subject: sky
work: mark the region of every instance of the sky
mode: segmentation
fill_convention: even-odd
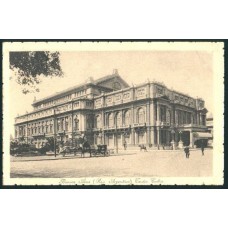
[[[132,84],[136,85],[144,82],[148,80],[154,80],[162,82],[169,88],[188,94],[194,98],[199,97],[205,99],[205,105],[209,112],[213,112],[213,64],[212,53],[204,51],[118,51],[76,51],[72,52],[60,52],[60,58],[61,66],[64,73],[64,78],[44,78],[39,86],[40,92],[23,95],[20,87],[15,81],[14,72],[11,71],[10,90],[10,132],[14,137],[14,119],[18,114],[21,115],[33,110],[32,103],[35,97],[38,99],[51,95],[81,83],[85,82],[88,77],[92,77],[95,79],[111,74],[114,69],[118,69],[119,75],[131,86]]]

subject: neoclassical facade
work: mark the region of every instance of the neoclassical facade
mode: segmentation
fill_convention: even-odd
[[[180,92],[169,89],[162,83],[148,81],[139,85],[130,87],[119,75],[116,69],[112,74],[101,78],[97,80],[89,79],[85,83],[68,89],[51,96],[33,102],[34,111],[22,115],[15,118],[15,138],[34,143],[40,148],[47,137],[55,137],[59,141],[71,141],[74,143],[76,138],[80,135],[85,135],[91,144],[106,144],[110,147],[122,147],[125,142],[129,148],[143,144],[150,146],[158,146],[174,144],[179,146],[186,145],[193,147],[196,141],[207,131],[206,122],[206,110],[204,100],[198,98],[196,99]]]

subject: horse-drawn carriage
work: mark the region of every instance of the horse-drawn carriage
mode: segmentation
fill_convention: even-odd
[[[91,146],[88,141],[86,141],[74,147],[69,145],[61,146],[60,145],[59,154],[61,154],[64,156],[67,154],[71,154],[73,153],[75,157],[78,153],[79,155],[80,153],[81,157],[85,157],[85,154],[88,153],[89,153],[90,157],[99,155],[108,156],[109,156],[109,152],[107,149],[107,145],[103,145]]]
[[[109,156],[110,154],[109,150],[107,149],[107,145],[96,145],[98,146],[91,147],[91,153],[96,156],[98,155]]]

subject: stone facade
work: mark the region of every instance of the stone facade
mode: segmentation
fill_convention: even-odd
[[[55,137],[60,141],[73,141],[79,135],[85,135],[91,144],[106,144],[110,147],[122,147],[125,142],[129,148],[142,144],[150,146],[178,146],[187,145],[194,146],[194,132],[206,132],[206,114],[207,110],[204,106],[204,100],[199,98],[195,99],[183,93],[168,89],[163,83],[149,81],[139,85],[130,87],[119,75],[116,70],[112,75],[106,76],[97,80],[91,78],[82,85],[76,86],[44,99],[38,100],[33,102],[34,111],[15,118],[15,138],[24,140],[35,143],[37,147],[41,147],[47,137]]]

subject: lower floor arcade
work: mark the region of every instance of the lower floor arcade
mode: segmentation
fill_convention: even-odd
[[[197,147],[201,146],[203,141],[205,146],[207,146],[207,142],[210,137],[209,133],[200,132],[196,132],[191,129],[175,129],[171,129],[167,127],[162,128],[160,127],[139,127],[137,128],[116,129],[93,131],[68,133],[60,134],[56,134],[56,142],[69,142],[75,144],[80,143],[80,138],[86,137],[90,144],[93,145],[106,144],[109,148],[116,147],[121,148],[125,146],[130,147],[137,147],[140,145],[144,145],[150,147],[168,147],[172,146],[176,148],[181,148],[184,146]],[[47,143],[47,137],[54,137],[54,135],[41,135],[37,137],[33,137],[27,138],[28,142],[33,143],[37,148],[41,148],[46,141]]]

